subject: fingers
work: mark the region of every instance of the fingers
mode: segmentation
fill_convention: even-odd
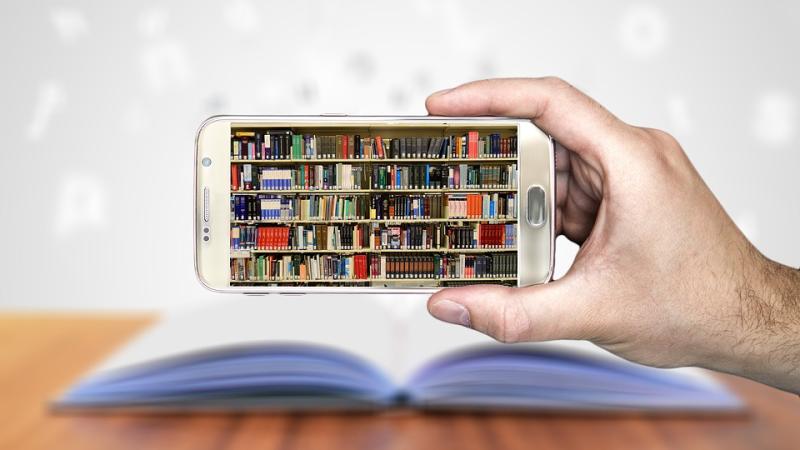
[[[579,297],[577,291],[571,288],[571,282],[563,279],[548,284],[523,288],[515,288],[493,285],[478,285],[444,289],[431,296],[428,302],[428,310],[435,317],[446,322],[458,324],[469,327],[489,335],[501,342],[511,342],[562,339],[584,339],[589,332],[585,316],[585,300]]]
[[[538,126],[572,151],[585,154],[598,150],[601,142],[607,148],[613,148],[615,142],[621,142],[630,128],[592,99],[567,83],[557,78],[521,78],[517,79],[493,79],[471,82],[455,88],[434,93],[426,101],[426,107],[431,115],[454,116],[504,116],[530,118]]]

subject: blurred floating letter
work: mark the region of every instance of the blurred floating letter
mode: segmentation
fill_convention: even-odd
[[[77,10],[61,8],[51,11],[50,18],[53,25],[62,41],[68,43],[72,43],[82,36],[88,34],[88,25],[85,17],[83,13]]]
[[[787,144],[791,141],[795,134],[796,108],[793,100],[791,96],[785,93],[773,92],[761,95],[757,101],[755,108],[755,112],[756,116],[753,123],[754,131],[757,138],[764,143],[774,145],[783,145]]]
[[[64,180],[58,192],[57,211],[54,231],[57,236],[65,236],[81,230],[106,228],[107,222],[107,195],[100,181],[93,177],[82,175],[72,175]]]
[[[27,132],[29,139],[34,140],[39,140],[43,135],[50,121],[53,114],[65,101],[65,95],[62,87],[56,82],[50,81],[45,83],[40,87],[37,99],[34,107],[33,116],[30,122]]]
[[[620,26],[620,38],[625,49],[635,56],[640,57],[646,57],[654,55],[665,45],[667,38],[667,23],[662,12],[653,6],[647,5],[636,5],[624,13]]]
[[[172,41],[166,41],[152,45],[145,49],[142,55],[142,63],[145,76],[150,86],[155,90],[160,92],[172,86],[179,86],[183,83],[189,80],[190,72],[186,54],[183,48],[179,43]]]

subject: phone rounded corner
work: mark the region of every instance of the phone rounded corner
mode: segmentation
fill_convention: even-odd
[[[200,272],[199,266],[195,263],[195,269],[194,271],[196,280],[198,281],[200,285],[209,291],[215,293],[226,293],[226,291],[211,285],[203,276]]]
[[[212,115],[203,120],[198,127],[195,134],[195,152],[199,151],[200,142],[203,135],[211,126],[219,122],[226,121],[230,121],[230,116],[224,115]]]

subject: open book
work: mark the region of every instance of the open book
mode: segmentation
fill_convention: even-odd
[[[424,298],[416,296],[350,297],[309,295],[304,297],[232,299],[170,315],[139,336],[54,402],[58,410],[95,409],[239,410],[252,409],[351,409],[401,407],[449,409],[521,409],[575,411],[737,411],[743,406],[739,399],[704,372],[696,369],[653,369],[627,362],[585,342],[560,341],[548,343],[504,345],[467,328],[441,323],[427,314]]]

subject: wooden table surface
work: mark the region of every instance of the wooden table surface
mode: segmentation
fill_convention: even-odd
[[[64,389],[117,347],[153,320],[151,315],[122,315],[28,313],[2,313],[0,317],[0,449],[58,448],[117,449],[136,448],[179,449],[183,448],[238,449],[270,448],[287,449],[344,448],[348,449],[505,448],[565,449],[600,448],[662,449],[683,448],[721,449],[756,448],[800,448],[800,397],[725,375],[723,379],[746,399],[751,409],[747,416],[734,418],[714,418],[623,416],[567,416],[535,414],[423,413],[410,411],[366,414],[329,414],[105,415],[55,415],[48,410],[47,401]]]

